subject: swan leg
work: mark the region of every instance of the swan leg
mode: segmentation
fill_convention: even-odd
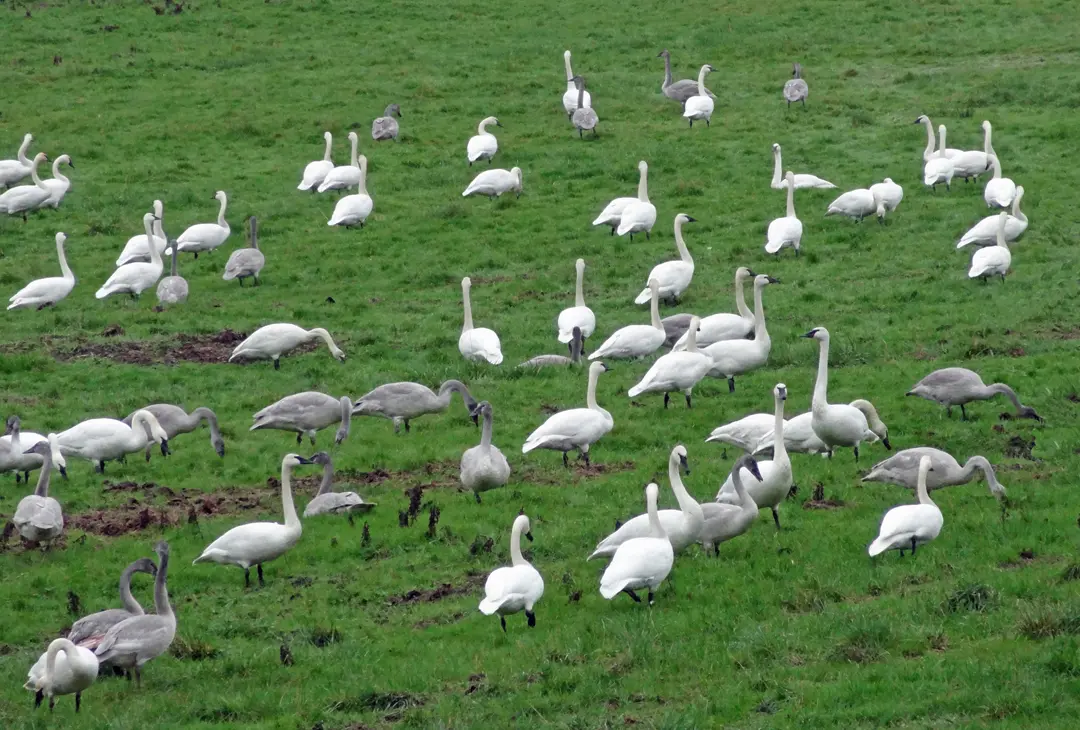
[[[409,433],[411,429],[408,419],[404,419],[404,424],[406,433]]]
[[[578,127],[579,133],[579,139],[583,138],[583,133],[582,128]]]
[[[859,447],[857,443],[854,447],[854,451],[855,461],[857,464],[859,460]]]
[[[260,286],[261,284],[259,277],[256,274],[253,278],[254,282],[254,286]]]
[[[78,713],[81,707],[81,692],[77,692],[75,695],[75,712]]]
[[[651,239],[649,230],[646,230],[645,232],[647,241],[650,241]]]
[[[950,418],[952,417],[952,408],[953,407],[949,406],[947,408],[947,417]]]
[[[261,563],[257,567],[257,571],[258,579],[260,587],[262,587],[265,585],[264,580],[263,571]]]
[[[966,421],[968,419],[966,415],[966,411],[963,403],[960,405],[962,416],[962,420]]]
[[[280,368],[280,363],[279,358],[275,357],[273,360],[275,370],[279,370]]]
[[[507,633],[505,618],[504,616],[500,615],[500,621],[502,629],[505,635],[506,632]]]
[[[563,452],[563,460],[564,468],[569,468],[568,458],[567,456],[567,452]]]
[[[911,540],[911,553],[913,557],[915,553],[917,545],[916,540],[917,539],[913,536]]]
[[[689,118],[689,124],[690,128],[692,128],[693,120],[693,118]]]
[[[580,457],[585,461],[586,467],[590,467],[591,465],[589,454],[587,450],[579,451]]]
[[[95,469],[98,473],[105,474],[105,464],[104,460],[99,460]]]
[[[238,280],[241,288],[245,287],[244,286],[243,279],[245,277],[238,277]]]
[[[708,128],[709,126],[710,128],[710,121],[709,117],[706,117],[705,120]],[[651,601],[650,602],[651,604]]]
[[[481,497],[479,492],[474,492],[474,494],[475,500],[477,504],[481,504]]]
[[[777,507],[772,507],[771,510],[772,514],[775,524],[776,528],[778,531],[782,529],[780,523]]]
[[[535,613],[531,611],[527,611],[525,612],[527,619],[527,623],[530,628],[535,627],[536,621]]]
[[[616,231],[616,227],[612,225],[610,234],[613,238],[614,236]]]
[[[34,709],[38,708],[43,700],[44,696],[44,691],[40,689],[35,693],[34,705]]]
[[[54,712],[55,702],[55,697],[54,695],[50,695],[49,700],[49,708],[50,712]]]
[[[297,445],[302,443],[302,432],[297,432],[296,441]]]
[[[649,606],[653,606],[655,602],[654,598],[654,594],[653,590],[650,589],[648,593],[648,604]]]
[[[625,589],[624,591],[634,602],[639,603],[641,602],[641,598],[637,595],[633,589]],[[650,593],[651,596],[651,590]]]
[[[729,389],[729,393],[735,393],[735,384],[734,375],[728,378]]]
[[[806,107],[806,101],[805,96],[801,101],[802,105],[805,110]]]
[[[687,406],[688,409],[692,408],[692,404],[691,393],[689,392],[684,393]]]
[[[136,689],[141,689],[141,669],[137,664],[134,668],[135,681],[136,685]]]
[[[250,588],[250,573],[249,568],[245,568],[244,572],[245,584],[245,588]]]
[[[664,398],[664,408],[667,409],[668,407],[669,402],[670,398],[670,394],[666,392],[665,391]]]

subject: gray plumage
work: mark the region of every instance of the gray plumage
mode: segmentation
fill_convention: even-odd
[[[373,140],[380,141],[392,139],[397,140],[399,132],[399,125],[393,116],[401,117],[400,108],[398,104],[391,104],[384,110],[384,116],[378,118],[373,121],[371,133]]]
[[[596,135],[596,127],[598,123],[598,117],[594,110],[590,107],[586,107],[584,103],[585,85],[585,78],[579,75],[573,78],[578,92],[577,108],[573,113],[572,118],[572,122],[579,132],[579,138],[583,135],[583,131],[590,130]]]
[[[991,492],[997,497],[1005,496],[1006,490],[998,481],[992,466],[986,458],[979,455],[971,456],[962,467],[949,453],[930,447],[916,447],[903,450],[873,466],[862,481],[889,483],[915,490],[917,486],[919,467],[922,457],[927,456],[931,458],[931,470],[927,475],[926,485],[928,491],[945,487],[969,483],[981,471]]]
[[[333,466],[331,456],[326,452],[318,452],[311,457],[311,462],[323,465],[323,474],[319,490],[315,496],[306,506],[303,514],[305,518],[325,514],[333,514],[353,512],[367,512],[377,505],[365,501],[355,492],[333,492]]]
[[[308,391],[288,396],[254,414],[254,423],[249,430],[273,429],[297,432],[297,443],[301,442],[303,435],[307,435],[314,446],[317,431],[335,424],[341,424],[335,436],[335,444],[339,444],[348,436],[351,422],[352,403],[348,395],[337,398],[318,392]]]
[[[572,333],[572,338],[570,343],[571,357],[553,354],[540,355],[522,363],[517,367],[524,368],[539,368],[551,366],[559,366],[563,367],[579,363],[582,354],[583,344],[583,339],[580,327],[574,326]]]
[[[67,638],[74,643],[89,649],[96,648],[110,628],[122,621],[137,615],[144,615],[145,611],[132,594],[130,587],[132,577],[136,572],[146,573],[156,577],[158,567],[150,558],[140,558],[127,566],[122,573],[119,584],[120,599],[124,609],[108,609],[83,617],[74,623],[68,633]]]
[[[794,102],[802,102],[804,108],[808,93],[808,85],[801,77],[802,70],[800,63],[793,63],[793,78],[786,82],[783,89],[783,95],[789,107]]]
[[[233,251],[227,262],[223,276],[223,280],[229,280],[238,279],[242,288],[244,278],[253,278],[255,286],[260,284],[259,275],[265,264],[265,256],[258,247],[257,230],[257,220],[255,216],[251,216],[249,220],[250,226],[250,234],[249,247]]]
[[[477,403],[465,385],[457,380],[447,380],[441,385],[437,394],[425,385],[411,382],[397,382],[379,386],[356,400],[352,411],[354,415],[379,416],[393,420],[395,433],[403,423],[407,433],[410,429],[409,421],[423,415],[445,411],[449,406],[452,393],[456,392],[460,394],[469,413],[476,420],[475,409]]]
[[[484,400],[475,407],[474,414],[484,418],[482,435],[480,444],[465,451],[460,462],[460,479],[463,486],[473,491],[477,503],[481,502],[480,492],[504,486],[509,480],[511,469],[502,451],[492,444],[493,414],[491,404]]]
[[[664,327],[666,334],[664,345],[669,348],[674,346],[686,333],[689,329],[691,321],[694,315],[686,313],[681,313],[662,318],[661,323]]]
[[[219,456],[225,456],[225,446],[216,415],[211,409],[204,407],[197,408],[189,414],[181,407],[170,404],[153,404],[137,410],[147,410],[157,419],[160,426],[166,432],[170,444],[175,436],[190,433],[197,429],[203,421],[207,422],[210,432],[210,443]],[[146,448],[146,460],[149,461],[155,443],[151,441]],[[135,411],[122,420],[126,425],[131,426]]]
[[[64,522],[61,506],[57,500],[48,496],[48,491],[51,471],[54,465],[52,457],[51,444],[47,441],[39,441],[26,452],[35,453],[44,458],[34,493],[23,498],[18,505],[12,521],[22,538],[30,542],[37,543],[42,542],[49,543],[57,538],[63,532]]]
[[[962,412],[962,419],[967,420],[965,404],[978,400],[987,400],[999,395],[1005,395],[1014,405],[1018,417],[1042,420],[1033,408],[1023,405],[1014,390],[1006,384],[998,383],[986,386],[978,374],[968,369],[953,367],[934,371],[915,384],[906,395],[921,397],[947,407],[947,415],[951,416],[953,406],[959,405]]]
[[[157,298],[160,305],[183,303],[188,297],[189,289],[187,281],[178,274],[178,247],[173,245],[171,251],[170,275],[161,279],[158,283],[156,291]]]
[[[670,55],[669,50],[665,49],[659,53],[657,57],[663,57],[665,61],[665,76],[662,86],[662,92],[666,97],[684,104],[686,100],[698,94],[698,85],[696,79],[683,79],[672,83]],[[716,99],[715,95],[706,88],[706,94],[710,97]]]

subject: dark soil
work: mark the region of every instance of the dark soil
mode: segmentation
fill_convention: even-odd
[[[213,334],[190,335],[182,333],[173,338],[142,340],[126,340],[114,339],[124,335],[123,328],[113,325],[102,332],[102,337],[109,337],[111,341],[89,340],[84,338],[44,337],[42,341],[56,360],[67,361],[85,358],[100,358],[133,365],[174,364],[179,362],[226,363],[235,346],[245,338],[246,334],[227,329]],[[4,348],[11,352],[40,347],[40,343],[18,343]],[[314,344],[304,346],[313,350]]]
[[[1030,441],[1020,436],[1012,436],[1004,449],[1004,455],[1010,458],[1021,458],[1035,462],[1032,452],[1036,442],[1033,436]]]
[[[461,583],[456,586],[450,583],[444,583],[432,589],[424,590],[414,589],[397,596],[392,596],[387,599],[387,604],[391,606],[399,606],[420,603],[433,603],[451,597],[473,593],[486,579],[485,575],[478,573],[469,573]]]
[[[822,500],[809,500],[803,503],[803,509],[811,509],[830,510],[842,508],[846,505],[843,501],[832,499],[826,499]]]

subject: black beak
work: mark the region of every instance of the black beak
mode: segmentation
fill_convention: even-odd
[[[220,458],[225,456],[225,446],[223,441],[215,445],[215,449]]]
[[[777,278],[770,276],[768,276],[768,282],[771,284],[778,284],[782,282]]]
[[[686,474],[690,475],[691,471],[689,465],[688,460],[686,456],[680,456],[680,463]]]
[[[799,337],[806,338],[813,338],[816,332],[816,330],[812,330]]]
[[[296,458],[300,464],[313,464],[312,460],[301,456],[297,456]]]
[[[532,537],[531,531],[525,533],[525,537],[531,542],[534,540],[533,535]]]
[[[758,466],[755,461],[754,467],[750,470],[752,475],[760,482],[764,480],[760,473]]]
[[[496,126],[501,127],[503,126],[500,122],[496,121]]]
[[[687,216],[687,222],[697,222],[697,219],[693,218],[694,217]]]
[[[64,480],[67,480],[67,476],[66,467],[62,466],[59,469],[60,473]]]
[[[750,276],[757,276],[757,275],[754,271],[750,270],[748,270]]]
[[[470,417],[474,424],[477,428],[479,424],[479,409],[474,405],[470,407]]]
[[[73,168],[74,170],[75,166],[72,160],[69,159],[68,163],[69,167]]]
[[[882,439],[882,442],[886,449],[891,451],[892,449],[888,436],[886,435],[884,439]]]
[[[163,456],[167,456],[171,453],[168,444],[168,440],[166,439],[161,442],[160,450]]]
[[[604,370],[605,372],[613,370],[613,368],[609,366],[605,363],[604,366]]]
[[[913,123],[921,123],[921,118],[917,118]]]

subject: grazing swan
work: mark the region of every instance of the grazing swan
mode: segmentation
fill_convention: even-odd
[[[163,271],[163,262],[160,254],[155,245],[149,246],[150,263],[138,261],[124,264],[115,270],[95,294],[96,299],[103,299],[113,294],[120,293],[128,293],[133,298],[137,298],[142,292],[156,284],[160,278]],[[154,218],[153,213],[146,213],[143,218],[145,232],[148,240],[152,237],[152,225]]]
[[[885,515],[881,523],[878,536],[868,547],[868,554],[872,557],[888,550],[899,550],[902,558],[905,550],[910,549],[913,556],[918,545],[928,543],[937,537],[943,525],[943,517],[941,511],[930,498],[927,491],[927,476],[933,470],[931,457],[923,455],[920,460],[918,471],[917,491],[918,503],[913,505],[903,505],[892,508]]]
[[[1023,405],[1014,390],[1004,383],[996,383],[986,386],[977,372],[964,368],[950,367],[937,370],[929,374],[913,386],[905,395],[921,397],[947,407],[947,416],[951,417],[953,406],[960,405],[963,420],[967,420],[965,405],[973,401],[991,399],[998,395],[1004,395],[1014,404],[1018,418],[1042,419],[1033,408]]]
[[[363,228],[366,220],[373,210],[373,201],[366,188],[367,158],[361,154],[358,158],[358,164],[360,172],[359,177],[355,184],[357,185],[357,193],[344,196],[338,199],[331,217],[328,222],[327,226],[337,226],[350,227],[358,225]]]
[[[697,94],[687,99],[684,105],[683,117],[688,119],[691,129],[694,120],[704,119],[708,127],[714,108],[713,97],[707,93],[704,83],[705,76],[714,69],[710,64],[704,64],[699,71],[697,87]]]
[[[265,264],[265,257],[259,248],[257,234],[257,220],[255,216],[249,217],[250,236],[249,247],[238,249],[232,252],[227,262],[222,279],[227,281],[237,279],[242,287],[244,278],[253,278],[255,286],[260,284],[259,276]]]
[[[947,190],[951,190],[951,181],[955,171],[952,161],[945,153],[945,127],[941,124],[939,131],[941,138],[941,144],[938,152],[925,161],[923,178],[924,184],[931,187],[936,192],[936,185],[942,183],[946,185]]]
[[[485,129],[492,124],[498,127],[503,127],[496,117],[488,116],[479,123],[476,134],[469,139],[467,145],[467,157],[470,168],[475,161],[487,160],[490,164],[492,159],[498,150],[498,142],[496,137]]]
[[[511,555],[511,566],[498,568],[489,575],[485,583],[485,596],[479,605],[479,610],[485,615],[499,614],[502,631],[506,632],[505,615],[511,615],[524,610],[529,627],[536,626],[536,618],[533,609],[544,593],[544,583],[540,574],[522,555],[520,547],[520,537],[523,533],[531,542],[532,538],[529,518],[523,513],[515,518],[512,528],[510,545]]]
[[[13,414],[7,419],[5,435],[0,438],[0,473],[12,471],[16,473],[16,482],[20,482],[20,472],[24,481],[29,482],[29,472],[42,467],[46,459],[34,452],[28,450],[39,442],[49,443],[53,449],[51,457],[54,463],[59,464],[60,473],[66,478],[66,465],[59,450],[58,443],[38,433],[21,431],[21,419]]]
[[[94,651],[99,662],[128,670],[133,670],[137,686],[141,686],[141,667],[151,660],[165,653],[175,637],[176,617],[170,604],[167,588],[167,580],[169,557],[169,543],[161,540],[155,547],[159,562],[154,591],[155,614],[134,616],[117,623],[109,629]]]
[[[860,223],[864,217],[876,214],[878,207],[878,202],[870,189],[856,189],[844,193],[829,204],[825,216],[839,215],[849,217]]]
[[[516,197],[520,198],[523,188],[523,179],[521,167],[514,167],[508,171],[504,169],[489,169],[478,174],[470,183],[462,194],[463,198],[472,195],[483,195],[493,199],[511,191],[516,192]]]
[[[480,492],[504,486],[510,478],[511,469],[503,453],[491,443],[493,418],[492,407],[486,400],[477,405],[474,414],[483,417],[483,425],[481,441],[479,445],[470,448],[463,453],[460,464],[460,480],[463,486],[473,492],[477,503],[481,502]]]
[[[115,263],[116,268],[132,262],[146,262],[150,261],[149,245],[148,241],[153,243],[159,254],[163,256],[166,249],[170,244],[161,227],[161,221],[163,214],[163,203],[156,199],[153,203],[153,212],[154,218],[152,235],[149,239],[145,233],[134,236],[128,239],[123,250]]]
[[[364,501],[356,492],[336,492],[332,491],[333,473],[333,466],[331,457],[327,452],[323,451],[313,455],[310,460],[312,464],[318,464],[323,466],[323,475],[318,492],[306,506],[303,515],[306,518],[319,515],[370,511],[377,504]]]
[[[442,383],[437,394],[425,385],[412,382],[398,382],[381,385],[357,399],[352,407],[352,414],[357,415],[378,416],[392,420],[396,434],[400,426],[404,423],[406,434],[410,429],[410,421],[424,415],[445,412],[449,406],[453,392],[459,394],[470,416],[475,416],[477,402],[462,382],[451,379]]]
[[[20,214],[25,223],[27,219],[26,213],[40,208],[48,199],[51,192],[38,175],[37,168],[43,162],[47,162],[49,157],[44,153],[38,153],[31,162],[30,174],[34,184],[11,187],[0,195],[0,213],[6,213],[10,215]]]
[[[879,222],[884,223],[886,214],[895,210],[903,199],[903,188],[887,176],[882,182],[871,185],[869,189],[876,203],[876,212]]]
[[[980,222],[967,231],[957,243],[956,249],[969,245],[988,246],[996,245],[998,231],[1000,223],[998,214],[994,214],[983,218]],[[1017,186],[1016,195],[1013,200],[1011,214],[1007,216],[1004,234],[1006,242],[1012,243],[1023,234],[1028,226],[1028,218],[1020,209],[1020,203],[1024,194],[1024,186]]]
[[[702,508],[687,491],[680,476],[680,467],[690,472],[687,459],[687,452],[684,446],[678,444],[672,451],[669,457],[668,471],[671,487],[679,506],[678,510],[659,510],[657,517],[666,536],[676,554],[698,541],[704,520]],[[632,539],[646,537],[650,534],[651,514],[641,514],[622,524],[615,532],[602,540],[588,558],[613,556],[621,545]]]
[[[682,213],[675,215],[674,226],[675,242],[680,259],[667,261],[653,267],[645,281],[656,280],[659,286],[659,297],[677,302],[690,284],[694,273],[694,261],[687,248],[682,233],[683,225],[688,222],[696,222],[696,219]],[[639,305],[649,303],[651,296],[651,291],[648,283],[635,299],[634,303]],[[626,220],[624,215],[624,225]]]
[[[158,282],[156,293],[159,305],[176,304],[187,301],[189,290],[187,281],[178,274],[178,246],[173,246],[171,256],[170,275],[163,278]]]
[[[917,485],[919,468],[922,458],[928,457],[931,461],[932,471],[927,476],[927,490],[932,490],[944,487],[970,483],[980,471],[987,482],[990,492],[996,497],[1004,497],[1007,491],[998,481],[991,465],[985,457],[978,455],[970,457],[963,467],[947,452],[932,447],[917,447],[904,450],[873,466],[871,470],[861,481],[890,483],[910,489],[915,489]]]
[[[349,165],[335,166],[325,176],[317,188],[317,192],[321,193],[331,190],[344,190],[356,184],[360,174],[358,164],[358,135],[354,131],[348,133],[351,149]]]
[[[759,508],[750,492],[743,485],[741,471],[745,470],[761,483],[762,477],[757,463],[751,455],[745,454],[734,463],[728,479],[736,495],[735,501],[729,503],[716,501],[701,503],[704,519],[699,541],[706,552],[712,550],[715,556],[719,556],[719,544],[730,540],[747,532],[759,515]]]
[[[649,281],[651,322],[649,325],[637,324],[625,326],[617,330],[603,342],[601,346],[589,356],[590,361],[601,357],[618,359],[627,358],[640,358],[650,355],[662,346],[667,336],[659,317],[659,282],[652,277]]]
[[[999,158],[995,155],[990,155],[989,159],[993,169],[993,177],[987,183],[984,189],[984,199],[988,207],[1010,208],[1017,193],[1017,186],[1011,179],[1002,177]]]
[[[638,165],[639,173],[638,197],[622,197],[613,199],[592,223],[592,225],[608,225],[611,229],[611,236],[615,234],[621,223],[623,213],[630,206],[643,200],[647,205],[652,206],[648,203],[647,180],[648,164],[644,161],[639,161]],[[637,213],[647,218],[648,210],[642,210]],[[652,207],[652,222],[655,222],[655,207]],[[651,222],[647,230],[651,230]]]
[[[326,343],[332,356],[340,362],[345,362],[346,354],[335,343],[330,334],[323,328],[304,329],[292,323],[276,323],[261,327],[236,346],[229,358],[229,363],[238,360],[262,360],[269,359],[273,361],[275,370],[280,368],[280,357],[301,345],[320,339]]]
[[[762,439],[773,432],[774,424],[774,414],[760,413],[755,413],[713,429],[709,436],[705,439],[706,443],[710,442],[727,444],[750,454],[757,452]]]
[[[574,80],[578,93],[577,106],[572,115],[571,121],[574,126],[579,132],[579,138],[583,137],[583,131],[587,130],[591,130],[595,137],[597,134],[596,127],[598,123],[598,117],[595,111],[589,106],[584,106],[585,84],[585,79],[581,76],[575,76]]]
[[[694,315],[687,313],[679,313],[661,319],[661,323],[665,330],[666,336],[664,345],[668,347],[673,347],[676,342],[683,340],[689,328],[691,320]]]
[[[1007,226],[1008,212],[1002,211],[999,215],[997,238],[997,244],[993,246],[980,248],[973,254],[968,274],[968,278],[981,278],[985,283],[990,276],[999,275],[1003,283],[1011,265],[1011,253],[1005,238],[1005,230]]]
[[[347,396],[336,398],[316,391],[307,391],[285,397],[255,413],[253,417],[254,422],[249,431],[266,429],[283,430],[297,433],[296,442],[301,444],[302,436],[307,435],[313,446],[317,432],[332,425],[340,424],[335,436],[335,445],[340,444],[348,435],[350,431],[353,406],[351,398]]]
[[[502,363],[503,357],[500,340],[496,332],[488,328],[475,328],[473,324],[470,293],[472,280],[466,276],[462,281],[464,316],[463,328],[458,341],[459,352],[467,360],[476,362],[485,361],[493,365],[498,365]]]
[[[654,482],[646,486],[647,511],[649,522],[649,532],[647,536],[630,539],[619,546],[603,574],[600,583],[600,593],[606,599],[611,600],[621,592],[625,592],[636,602],[641,602],[634,590],[648,586],[648,605],[653,605],[655,591],[669,574],[674,563],[674,551],[660,522],[657,512],[658,487]]]
[[[394,117],[402,118],[401,112],[398,104],[394,103],[386,107],[383,116],[375,119],[372,124],[371,133],[372,139],[376,141],[383,141],[391,139],[397,141],[399,133],[399,124]]]
[[[814,454],[832,457],[833,449],[822,441],[813,430],[812,424],[813,414],[811,410],[785,421],[784,430],[785,447],[788,452]],[[872,442],[881,441],[887,450],[891,450],[887,426],[881,419],[873,404],[863,399],[852,401],[849,405],[863,413],[867,420],[870,431],[874,434],[874,438],[868,440]],[[752,452],[756,455],[773,449],[773,429],[771,423],[768,431],[761,437]]]
[[[587,108],[591,107],[591,96],[586,90],[579,105],[579,94],[574,80],[575,76],[572,71],[571,62],[571,52],[567,50],[563,53],[567,84],[567,88],[562,97],[562,102],[567,115],[568,119],[572,118],[573,113],[580,105]]]
[[[211,251],[222,245],[230,235],[231,230],[225,216],[227,205],[227,197],[224,191],[220,190],[215,193],[214,198],[220,203],[219,212],[216,222],[195,224],[187,228],[176,240],[176,244],[181,252],[193,252],[196,260],[200,251]]]
[[[783,89],[783,95],[788,107],[794,102],[801,102],[804,108],[806,100],[808,96],[808,86],[801,76],[802,69],[800,64],[796,62],[793,66],[792,74],[793,78],[785,82]]]
[[[913,122],[916,124],[923,124],[927,134],[927,145],[923,153],[923,158],[924,164],[939,155],[935,151],[935,142],[934,129],[931,120],[925,115],[921,115]],[[944,151],[944,157],[951,159],[962,153],[962,151],[957,149],[946,149],[944,143],[944,138],[942,138],[941,150]]]
[[[62,534],[64,523],[61,506],[57,500],[48,496],[51,470],[54,465],[52,455],[57,447],[55,434],[50,434],[48,442],[38,442],[27,450],[41,457],[43,462],[34,493],[21,499],[12,518],[12,522],[22,538],[31,543],[50,543]],[[55,466],[64,468],[65,464],[62,456]]]
[[[780,283],[778,279],[765,275],[756,275],[754,284],[755,318],[755,336],[753,340],[740,339],[726,340],[713,343],[701,351],[714,361],[709,375],[713,377],[727,378],[730,392],[735,392],[735,377],[762,367],[767,363],[771,348],[771,339],[766,328],[762,300],[762,291],[766,285]]]
[[[519,364],[518,368],[539,368],[551,366],[563,366],[574,365],[580,362],[583,348],[583,339],[580,327],[575,326],[572,332],[572,338],[570,342],[570,356],[550,354],[539,355]]]
[[[787,497],[793,483],[792,468],[783,437],[784,419],[784,408],[787,395],[787,386],[781,383],[776,385],[773,392],[775,405],[773,433],[780,437],[776,442],[772,460],[756,462],[759,472],[756,476],[759,483],[751,482],[746,491],[759,509],[767,507],[771,509],[776,528],[780,529],[778,508]],[[735,488],[733,479],[730,475],[717,494],[716,501],[732,505],[741,505],[744,499]],[[754,474],[748,469],[748,473]]]
[[[189,414],[181,407],[170,404],[152,404],[141,409],[153,415],[171,443],[176,436],[194,432],[204,420],[210,429],[210,445],[221,458],[225,456],[225,446],[216,415],[212,410],[206,407],[198,407]],[[127,416],[122,422],[131,427],[136,411]],[[146,445],[146,460],[150,459],[152,442]]]
[[[334,167],[331,157],[332,149],[332,135],[330,131],[325,131],[323,136],[325,142],[324,157],[320,160],[310,162],[306,165],[302,175],[302,182],[298,185],[297,190],[316,192],[317,187],[324,181],[326,176]]]
[[[44,185],[49,191],[49,196],[39,207],[49,206],[56,209],[71,187],[71,180],[60,172],[60,165],[65,164],[74,169],[74,165],[69,155],[63,153],[53,161],[52,170],[53,177],[42,181]]]
[[[588,370],[587,407],[572,409],[555,413],[529,435],[522,447],[522,453],[527,453],[538,448],[563,452],[563,466],[569,467],[567,452],[577,450],[586,463],[590,464],[589,447],[613,429],[613,419],[610,413],[598,405],[596,399],[596,387],[600,373],[610,369],[601,362],[593,362]]]
[[[145,573],[155,577],[158,571],[157,566],[151,559],[143,557],[129,564],[121,574],[119,585],[120,600],[124,608],[104,610],[81,618],[72,625],[66,637],[74,643],[89,649],[95,649],[109,629],[121,621],[139,615],[144,615],[145,611],[131,593],[131,579],[135,573]]]
[[[582,337],[586,339],[592,335],[596,326],[595,314],[585,303],[583,292],[583,280],[585,268],[585,260],[579,258],[576,262],[576,276],[575,303],[574,307],[562,310],[557,318],[558,341],[562,343],[570,343],[573,337],[574,327],[580,328]]]
[[[859,457],[859,444],[864,441],[870,442],[878,440],[878,436],[870,430],[867,417],[861,410],[851,405],[843,404],[829,404],[827,400],[828,372],[828,357],[830,337],[828,330],[823,327],[817,327],[802,336],[819,341],[819,356],[817,373],[812,400],[812,414],[811,425],[814,433],[830,448],[852,446],[857,464]]]
[[[168,435],[151,412],[140,409],[131,414],[131,425],[113,418],[95,418],[81,422],[57,435],[60,452],[66,456],[76,456],[96,463],[96,470],[104,475],[104,461],[123,459],[128,454],[140,452],[151,442],[158,444],[163,456],[169,455]]]
[[[713,368],[713,361],[709,356],[697,348],[696,339],[700,319],[692,317],[685,350],[666,354],[657,359],[643,378],[627,392],[630,397],[649,392],[664,392],[664,409],[668,407],[671,392],[684,392],[688,409],[692,407],[692,389]]]
[[[765,252],[772,254],[776,254],[786,247],[792,247],[798,257],[801,246],[801,238],[803,231],[803,224],[796,214],[793,199],[795,186],[793,173],[789,170],[784,178],[787,185],[787,207],[785,216],[771,221],[767,230],[767,239],[765,245]]]
[[[17,159],[0,160],[0,184],[6,189],[30,175],[33,164],[26,154],[33,139],[32,134],[26,133],[17,152]]]
[[[68,638],[57,638],[50,643],[46,652],[42,654],[29,671],[24,688],[35,692],[35,709],[48,695],[50,712],[55,707],[55,696],[75,694],[75,710],[77,714],[81,707],[81,693],[90,687],[98,676],[99,662],[93,651],[76,645]]]
[[[60,277],[48,277],[32,281],[9,298],[8,310],[33,307],[40,310],[47,306],[54,305],[69,295],[76,282],[75,278],[67,262],[65,251],[66,233],[58,232],[55,237],[57,253],[62,274]]]
[[[774,143],[772,147],[774,162],[774,170],[771,185],[772,189],[787,189],[789,185],[787,179],[783,174],[781,145]],[[816,188],[835,188],[836,186],[828,181],[811,174],[794,174],[795,189]]]
[[[670,55],[669,50],[665,49],[656,56],[664,58],[665,62],[665,74],[661,89],[663,94],[668,98],[684,104],[690,98],[698,94],[699,90],[697,81],[690,79],[684,79],[674,82],[672,80]],[[715,100],[715,95],[706,88],[704,93]]]
[[[746,338],[754,332],[754,313],[746,306],[744,292],[744,282],[756,275],[747,267],[738,267],[735,276],[735,297],[738,314],[720,313],[707,316],[701,319],[697,336],[698,346],[702,348],[721,341]],[[673,350],[684,349],[686,337],[685,333],[674,343]]]
[[[309,459],[293,454],[287,454],[283,459],[281,469],[281,497],[285,523],[257,522],[240,525],[231,529],[210,544],[193,563],[210,562],[236,565],[244,569],[245,587],[250,586],[249,568],[256,565],[259,585],[264,586],[262,565],[283,555],[296,545],[302,535],[302,526],[294,506],[291,485],[292,470],[295,466],[313,463]]]

